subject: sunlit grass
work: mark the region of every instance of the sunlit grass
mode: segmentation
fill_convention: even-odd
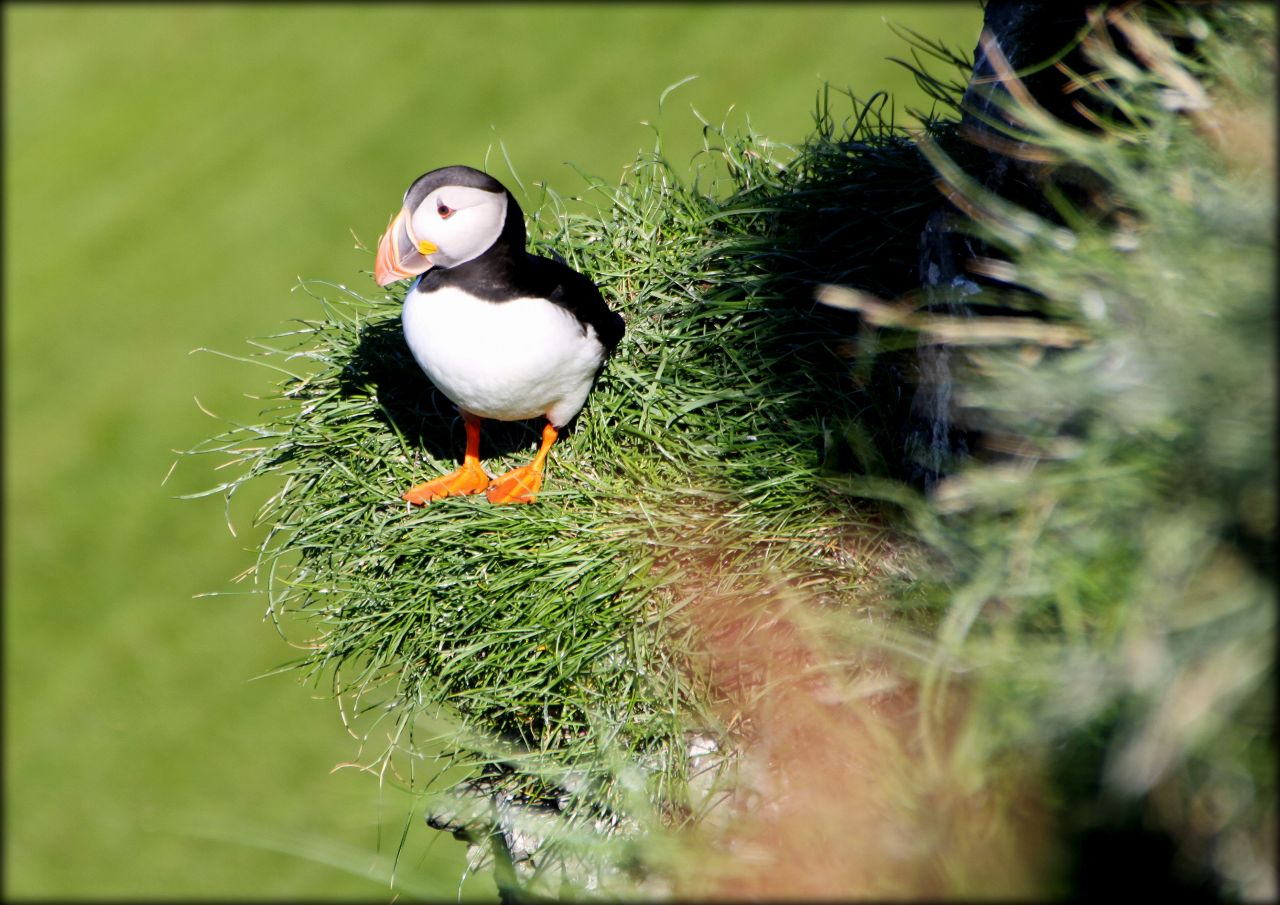
[[[615,766],[619,752],[647,767],[653,806],[662,812],[682,797],[686,719],[701,708],[683,668],[684,641],[671,626],[673,602],[686,602],[691,589],[717,581],[746,594],[785,573],[846,593],[859,579],[836,539],[858,519],[845,503],[819,486],[821,419],[839,404],[834,379],[843,362],[820,342],[826,325],[804,307],[748,301],[719,252],[735,227],[708,229],[735,185],[707,195],[682,181],[660,157],[642,157],[619,187],[591,184],[584,199],[600,213],[534,218],[556,228],[535,237],[535,247],[553,249],[593,276],[628,323],[627,334],[570,434],[556,447],[547,484],[535,507],[494,507],[474,498],[449,499],[411,510],[398,499],[403,486],[452,466],[461,438],[456,416],[424,379],[399,337],[400,292],[378,298],[315,283],[302,287],[316,298],[317,318],[264,345],[259,361],[290,374],[269,419],[206,445],[236,461],[227,493],[264,474],[284,481],[260,516],[271,529],[258,570],[276,614],[289,607],[309,613],[317,634],[301,668],[335,673],[338,691],[360,712],[390,707],[390,747],[372,746],[370,758],[417,757],[414,720],[440,706],[505,752],[486,772],[530,796],[556,801],[572,772],[579,794],[568,811],[584,816],[622,803]],[[486,434],[488,464],[496,471],[527,459],[532,432],[523,425]],[[751,180],[775,178],[780,170],[759,142],[751,142]]]
[[[232,352],[310,308],[303,292],[288,293],[296,275],[354,283],[367,260],[351,237],[375,235],[410,177],[442,162],[478,163],[502,140],[527,181],[575,189],[582,181],[566,161],[613,180],[647,138],[656,95],[675,79],[700,76],[669,98],[664,115],[678,169],[701,143],[689,105],[717,115],[731,107],[783,139],[804,134],[813,88],[821,82],[909,89],[909,79],[882,60],[896,42],[881,17],[976,34],[977,4],[937,7],[632,5],[220,6],[15,4],[4,6],[5,126],[5,891],[14,896],[379,896],[379,886],[297,858],[151,833],[157,815],[193,825],[231,815],[373,849],[389,839],[371,827],[379,803],[400,822],[415,802],[364,776],[329,776],[331,766],[354,755],[336,712],[285,678],[248,682],[290,655],[242,584],[212,597],[253,560],[244,548],[261,540],[245,515],[274,490],[269,480],[243,489],[231,511],[239,536],[226,532],[219,499],[177,504],[172,497],[217,480],[202,469],[181,467],[161,486],[174,454],[211,430],[193,397],[220,416],[243,419],[258,413],[263,376],[191,350],[202,345]],[[461,846],[414,820],[412,845],[437,836],[422,873],[458,867]]]

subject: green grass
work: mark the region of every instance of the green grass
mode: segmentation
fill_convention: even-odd
[[[443,162],[481,163],[501,139],[527,185],[544,181],[568,195],[583,184],[566,160],[613,182],[638,147],[650,147],[659,94],[687,74],[700,75],[667,98],[661,122],[678,171],[702,143],[690,104],[716,120],[736,104],[732,119],[782,141],[799,141],[809,130],[814,93],[824,78],[865,95],[882,88],[910,96],[910,76],[882,58],[902,51],[881,16],[969,45],[978,23],[977,7],[756,6],[208,7],[5,5],[5,646],[5,893],[17,897],[178,896],[387,897],[386,880],[348,877],[297,851],[347,850],[358,869],[395,850],[411,801],[363,774],[327,771],[358,754],[331,706],[286,676],[251,682],[294,654],[261,619],[256,597],[204,597],[250,565],[260,535],[247,517],[271,488],[249,489],[234,514],[240,537],[225,531],[221,502],[177,503],[173,497],[208,485],[208,472],[183,467],[161,488],[174,454],[212,430],[191,397],[225,417],[252,418],[266,385],[258,373],[189,350],[206,346],[230,351],[316,309],[293,285],[297,276],[356,285],[370,255],[355,248],[350,231],[371,242],[410,178]],[[444,898],[457,887],[462,847],[423,828],[415,813],[401,879]],[[417,47],[405,37],[421,33],[440,40],[419,78],[403,77]],[[554,466],[552,489],[569,485],[568,458]],[[475,66],[497,47],[504,66]],[[483,877],[466,889],[486,896],[492,883]]]
[[[370,748],[373,764],[415,763],[422,756],[414,725],[441,708],[458,720],[467,758],[524,795],[555,800],[573,773],[587,783],[567,812],[586,820],[601,807],[622,809],[630,792],[618,763],[643,763],[653,803],[668,812],[683,796],[685,720],[702,706],[682,671],[689,656],[671,612],[703,591],[758,593],[780,575],[800,575],[837,592],[857,583],[831,539],[859,517],[817,483],[819,420],[835,409],[831,382],[845,365],[821,344],[825,322],[776,296],[772,307],[758,290],[748,300],[721,253],[738,227],[708,229],[722,205],[682,180],[660,159],[644,156],[616,189],[594,183],[585,197],[605,205],[597,214],[564,215],[541,210],[534,222],[556,229],[534,239],[591,274],[628,321],[628,332],[570,435],[557,444],[548,482],[534,507],[496,508],[474,498],[447,499],[415,511],[398,500],[402,487],[451,467],[462,442],[458,418],[422,377],[399,336],[400,291],[380,298],[313,284],[317,313],[291,333],[262,345],[261,364],[293,371],[264,420],[208,442],[202,451],[231,456],[230,495],[268,475],[284,482],[260,516],[272,529],[257,573],[278,613],[292,608],[308,613],[316,641],[299,666],[334,679],[339,693],[394,727],[372,724],[397,744]],[[485,458],[495,472],[528,458],[531,428],[494,426],[486,435]],[[778,178],[764,144],[754,142],[752,178]]]
[[[537,801],[567,797],[571,822],[592,820],[602,807],[646,823],[683,820],[686,727],[692,713],[716,730],[697,670],[680,610],[706,595],[763,596],[781,581],[795,581],[839,607],[855,606],[867,570],[835,538],[879,532],[865,512],[823,485],[830,435],[864,403],[847,379],[847,361],[830,342],[833,320],[810,300],[814,281],[876,272],[893,285],[909,286],[914,250],[883,252],[922,228],[926,199],[935,199],[924,160],[888,122],[878,101],[852,130],[868,157],[900,162],[893,195],[898,218],[875,217],[878,230],[806,215],[823,204],[824,178],[872,194],[885,192],[885,169],[863,162],[854,179],[820,157],[836,131],[839,101],[821,97],[818,136],[791,168],[790,153],[752,132],[742,137],[708,123],[696,173],[683,176],[660,151],[639,156],[618,185],[586,178],[571,200],[548,188],[529,212],[534,247],[556,251],[594,278],[628,322],[628,332],[570,435],[557,446],[549,480],[536,508],[494,509],[475,499],[451,499],[414,511],[398,500],[403,487],[451,467],[461,447],[461,427],[450,405],[430,389],[402,343],[399,320],[402,291],[375,295],[328,283],[303,282],[314,308],[288,333],[254,343],[269,380],[285,378],[260,419],[201,445],[198,451],[227,457],[228,483],[213,490],[233,497],[269,476],[280,489],[258,515],[270,528],[256,576],[275,613],[302,612],[311,626],[301,670],[333,682],[349,713],[368,712],[369,763],[411,781],[425,755],[418,735],[453,741],[487,779]],[[484,455],[495,472],[528,458],[530,426],[491,427]],[[631,773],[642,772],[639,806]],[[862,204],[842,197],[845,215]]]
[[[576,830],[612,814],[655,847],[598,846],[591,833],[562,831],[538,878],[554,890],[561,861],[588,852],[593,867],[691,868],[663,858],[667,830],[717,833],[685,822],[697,805],[684,788],[687,729],[711,730],[749,761],[761,735],[723,676],[699,670],[698,637],[769,616],[755,601],[804,599],[852,692],[844,702],[864,714],[868,696],[854,682],[879,662],[907,693],[909,727],[879,786],[897,801],[879,835],[902,834],[918,847],[918,878],[880,871],[894,881],[962,897],[1009,873],[997,853],[1015,851],[1022,794],[1044,810],[1044,851],[1004,888],[1071,892],[1093,881],[1071,863],[1090,833],[1139,826],[1167,833],[1190,880],[1233,896],[1266,894],[1274,828],[1271,709],[1275,438],[1265,430],[1274,402],[1269,266],[1274,247],[1272,172],[1236,150],[1274,102],[1271,18],[1253,8],[1197,25],[1196,12],[1119,19],[1155,63],[1136,68],[1087,43],[1102,76],[1089,85],[1114,117],[1099,135],[1074,131],[1023,103],[1010,107],[1023,133],[1081,193],[1046,179],[1046,210],[1032,214],[986,194],[952,159],[964,156],[955,129],[938,122],[921,148],[856,101],[843,124],[825,94],[815,134],[794,159],[754,133],[707,126],[701,171],[685,177],[659,155],[641,155],[617,182],[587,178],[570,205],[553,189],[531,213],[533,245],[556,250],[594,277],[628,321],[628,333],[572,433],[557,448],[547,490],[536,507],[505,509],[457,498],[412,511],[397,500],[402,487],[453,464],[462,438],[447,403],[429,392],[398,338],[399,293],[363,293],[320,282],[304,283],[313,307],[295,330],[263,344],[255,360],[289,373],[261,420],[201,447],[231,459],[229,491],[283,481],[260,515],[271,526],[258,571],[274,612],[299,611],[315,639],[297,665],[334,682],[348,712],[364,712],[370,764],[394,767],[410,783],[440,742],[511,794],[560,804]],[[896,479],[898,401],[877,394],[918,337],[814,309],[813,290],[834,281],[897,297],[908,326],[935,297],[909,292],[936,171],[997,257],[973,265],[995,281],[971,300],[975,315],[931,326],[994,330],[989,306],[1035,315],[1022,329],[1071,333],[1068,345],[951,340],[958,415],[987,445],[925,495]],[[488,458],[495,469],[527,458],[532,432],[516,427],[490,434]],[[1182,57],[1145,25],[1149,20],[1193,38]],[[1199,118],[1170,101],[1197,103],[1202,89],[1218,102]],[[710,858],[692,869],[710,876],[744,867]],[[972,838],[942,831],[975,810]],[[888,532],[877,499],[895,504],[903,515]],[[888,581],[880,557],[904,560]],[[635,891],[626,873],[604,888]]]

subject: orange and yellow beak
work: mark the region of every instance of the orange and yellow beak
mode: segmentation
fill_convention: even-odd
[[[386,286],[395,281],[413,277],[424,272],[433,265],[428,256],[438,251],[437,246],[425,240],[417,240],[413,235],[410,210],[402,207],[392,220],[380,239],[375,262],[375,280],[379,286]]]

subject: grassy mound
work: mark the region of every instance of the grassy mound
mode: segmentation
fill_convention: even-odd
[[[403,343],[399,319],[403,290],[382,296],[308,283],[320,316],[261,344],[260,362],[288,374],[262,424],[239,427],[200,450],[228,455],[239,474],[218,490],[232,496],[244,483],[270,476],[284,480],[258,516],[272,527],[257,564],[274,614],[301,609],[318,630],[297,665],[315,678],[330,677],[351,714],[374,713],[370,727],[393,741],[367,758],[411,776],[423,738],[445,734],[485,776],[525,801],[555,804],[584,819],[623,807],[618,764],[642,765],[645,801],[668,819],[684,809],[689,717],[703,709],[678,610],[705,589],[750,595],[785,576],[844,596],[857,587],[863,570],[838,540],[862,520],[850,499],[821,488],[822,442],[827,420],[849,404],[846,361],[831,349],[830,318],[815,310],[806,287],[797,299],[765,286],[749,255],[764,213],[752,207],[753,192],[788,178],[766,140],[747,135],[713,148],[719,132],[707,130],[719,172],[706,188],[682,181],[658,152],[640,157],[617,188],[593,182],[582,199],[597,210],[568,214],[560,198],[546,197],[531,218],[532,246],[591,274],[627,321],[627,334],[584,409],[553,453],[547,484],[534,507],[492,507],[475,498],[451,498],[411,510],[398,497],[409,483],[451,468],[463,445],[461,421],[420,372]],[[489,425],[481,453],[492,472],[527,461],[537,425]]]

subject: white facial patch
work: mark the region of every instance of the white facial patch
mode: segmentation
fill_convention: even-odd
[[[427,241],[439,249],[427,256],[433,265],[447,268],[456,266],[479,256],[490,248],[502,232],[507,210],[507,197],[505,193],[496,193],[465,186],[443,186],[427,195],[411,216],[412,237],[419,242]]]

